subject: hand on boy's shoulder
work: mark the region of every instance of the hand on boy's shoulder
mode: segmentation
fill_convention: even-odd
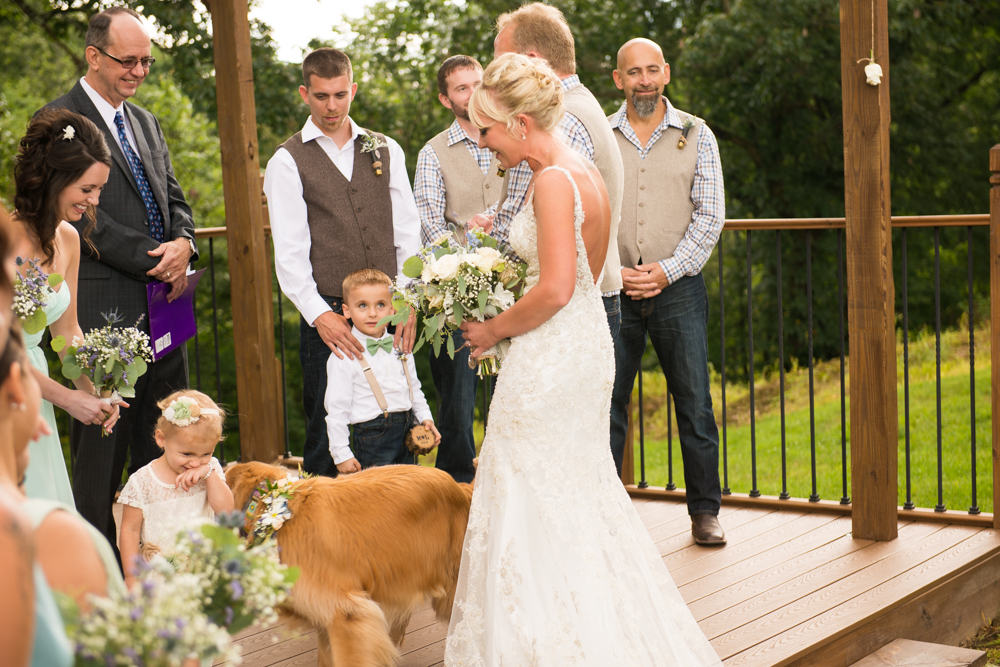
[[[353,334],[347,318],[332,311],[326,311],[314,320],[313,324],[321,338],[328,346],[333,354],[342,359],[346,357],[350,359],[361,358],[365,349]]]

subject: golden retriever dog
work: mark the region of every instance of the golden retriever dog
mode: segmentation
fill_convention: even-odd
[[[445,472],[412,464],[373,468],[340,478],[313,477],[296,481],[289,505],[292,516],[275,534],[282,563],[300,568],[300,575],[283,610],[288,615],[317,629],[321,667],[390,667],[395,664],[410,617],[429,597],[439,621],[449,621],[456,588],[473,487],[457,483]],[[278,480],[289,474],[286,468],[255,462],[232,466],[225,475],[238,508],[246,508],[252,493],[264,479]]]

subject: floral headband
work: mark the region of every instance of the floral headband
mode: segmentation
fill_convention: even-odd
[[[167,408],[162,411],[162,416],[172,424],[179,427],[185,427],[191,424],[197,423],[203,415],[211,415],[218,416],[222,413],[216,408],[208,408],[200,406],[195,399],[187,396],[181,396],[174,400]]]

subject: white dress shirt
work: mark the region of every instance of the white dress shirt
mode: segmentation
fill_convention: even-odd
[[[95,106],[98,112],[102,117],[123,154],[125,154],[114,119],[117,113],[122,113],[126,134],[135,154],[139,154],[138,148],[128,115],[125,111],[123,101],[118,107],[114,107],[97,92],[87,81],[84,76],[80,81],[82,87]]]
[[[312,272],[310,258],[311,240],[301,179],[295,161],[287,150],[279,148],[268,162],[263,186],[267,201],[273,240],[276,272],[282,291],[293,303],[307,322],[314,326],[315,319],[331,309],[319,293]],[[401,273],[403,262],[418,251],[420,239],[420,221],[407,172],[404,153],[396,141],[386,136],[390,160],[389,186],[393,220],[393,230],[397,261],[397,273]],[[355,153],[354,142],[365,131],[350,119],[352,138],[341,148],[316,126],[310,116],[301,131],[302,142],[316,141],[348,181],[352,179]]]
[[[358,359],[340,358],[331,353],[327,365],[327,388],[325,397],[326,417],[331,454],[336,465],[354,458],[349,441],[349,425],[369,421],[383,414]],[[364,354],[386,399],[389,412],[402,412],[413,409],[417,421],[432,420],[432,415],[420,385],[412,354],[405,357],[413,392],[412,402],[402,363],[396,353],[377,350],[373,357],[366,349]],[[352,333],[364,348],[367,340],[378,340],[359,331],[356,327],[352,327]],[[386,333],[381,338],[392,338]]]

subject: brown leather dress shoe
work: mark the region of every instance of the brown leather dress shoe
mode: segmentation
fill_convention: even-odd
[[[692,534],[696,544],[708,546],[722,546],[726,544],[726,538],[723,530],[716,516],[708,514],[691,515],[692,525]]]

